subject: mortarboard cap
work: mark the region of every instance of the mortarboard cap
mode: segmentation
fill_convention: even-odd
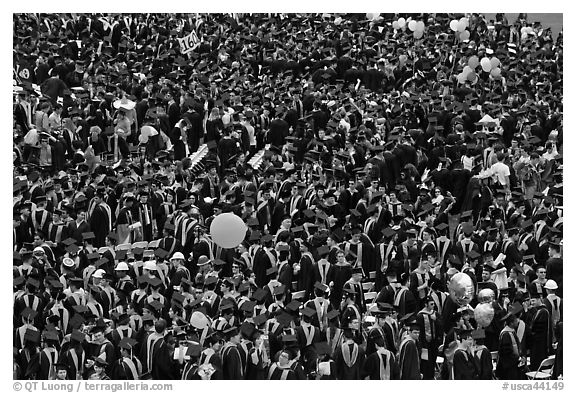
[[[24,340],[27,341],[37,344],[40,343],[41,334],[38,330],[27,329],[24,335]]]
[[[81,343],[84,342],[85,336],[86,336],[85,333],[84,333],[77,329],[74,329],[71,334],[71,340]],[[81,326],[81,323],[80,324]]]
[[[86,233],[82,233],[82,239],[85,240],[94,239],[95,237],[94,233],[92,232],[84,232]]]
[[[312,318],[316,313],[316,311],[309,307],[303,307],[301,311],[301,313],[305,316],[309,318]]]
[[[296,300],[292,300],[287,306],[286,304],[286,309],[293,312],[299,311],[298,310],[302,304],[302,303]]]

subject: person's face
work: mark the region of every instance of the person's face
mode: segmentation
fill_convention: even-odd
[[[337,255],[337,260],[340,262],[344,262],[345,260],[344,253],[340,252]]]
[[[99,332],[94,333],[94,340],[98,342],[99,342],[103,341],[104,337],[104,336],[103,332],[99,331]],[[95,366],[96,368],[96,365]]]
[[[426,305],[427,309],[431,311],[432,310],[434,310],[435,306],[435,305],[434,301],[428,301]]]
[[[542,280],[546,278],[546,270],[542,268],[539,268],[537,271],[537,278],[541,280]]]
[[[67,376],[67,371],[65,370],[58,370],[57,373],[57,378],[60,380],[65,380]]]
[[[419,330],[415,329],[417,330],[411,330],[409,333],[410,337],[414,340],[417,341],[419,337]]]
[[[291,219],[289,218],[287,218],[282,221],[282,226],[285,228],[290,228],[291,226]]]
[[[268,191],[266,192],[264,192],[263,195],[263,199],[267,201],[271,198],[270,192]]]
[[[78,220],[82,221],[86,219],[86,213],[84,212],[79,212],[77,216]]]
[[[354,319],[350,321],[350,328],[354,330],[359,330],[360,328],[360,323],[358,319]]]
[[[482,280],[484,281],[488,281],[490,278],[490,274],[489,272],[484,270],[482,273]]]
[[[288,365],[290,358],[288,353],[283,351],[283,352],[280,353],[279,358],[279,362],[278,362],[281,367],[284,367]]]

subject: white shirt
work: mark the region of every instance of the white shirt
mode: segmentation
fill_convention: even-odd
[[[492,176],[493,180],[498,181],[498,183],[502,185],[506,185],[508,184],[508,180],[507,179],[510,175],[510,171],[508,166],[501,162],[497,162],[490,167],[490,172]]]

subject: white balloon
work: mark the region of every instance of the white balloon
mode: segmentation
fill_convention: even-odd
[[[499,67],[500,63],[499,59],[495,57],[492,57],[490,61],[491,61],[491,69],[493,70]]]
[[[457,27],[457,31],[461,32],[465,31],[467,26],[468,26],[466,22],[462,20],[460,22],[459,20]]]
[[[483,57],[480,63],[482,67],[482,68],[485,72],[489,72],[492,68],[492,65],[489,58],[487,57]]]
[[[422,38],[423,34],[423,31],[414,31],[413,36],[414,34],[414,38],[418,39]]]
[[[458,21],[456,20],[452,20],[450,23],[450,29],[455,32],[459,31],[458,30]]]
[[[412,20],[408,23],[408,26],[409,30],[410,30],[414,32],[416,30],[417,22],[418,21]]]
[[[526,33],[527,27],[523,26],[525,27],[522,27],[520,31],[521,33],[522,34]]]
[[[470,37],[470,32],[467,30],[465,30],[460,33],[460,39],[463,41],[468,40]]]
[[[457,75],[457,81],[461,84],[463,84],[467,79],[467,75],[463,74],[465,73],[461,73]]]
[[[398,23],[400,28],[404,28],[406,24],[406,22],[405,18],[402,17],[398,19]]]
[[[422,33],[425,29],[425,25],[423,21],[418,21],[416,27],[416,31],[421,31]]]
[[[401,28],[400,27],[398,21],[393,21],[392,25],[393,29],[397,30]]]
[[[464,67],[463,72],[467,77],[472,71],[473,73],[473,69],[469,66],[468,65]]]

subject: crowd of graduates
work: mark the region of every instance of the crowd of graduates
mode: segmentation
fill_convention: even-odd
[[[13,201],[13,373],[15,379],[185,380],[192,379],[523,379],[545,362],[553,364],[549,377],[562,378],[563,212],[563,41],[538,23],[528,23],[525,13],[510,23],[502,13],[492,20],[473,14],[14,14]],[[222,248],[209,236],[213,219],[223,213],[235,213],[247,226],[246,238],[236,248]],[[487,57],[497,58],[498,71],[484,70]],[[190,52],[181,47],[182,38],[195,35]],[[471,292],[466,302],[458,293]],[[459,22],[467,33],[454,30]]]

